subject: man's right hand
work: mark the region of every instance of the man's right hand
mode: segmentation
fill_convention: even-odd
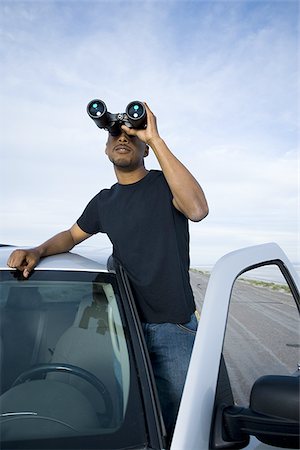
[[[38,251],[34,249],[22,250],[24,249],[17,249],[12,252],[7,262],[7,265],[12,268],[15,268],[23,272],[23,277],[28,278],[32,270],[36,267],[40,260],[40,256]]]

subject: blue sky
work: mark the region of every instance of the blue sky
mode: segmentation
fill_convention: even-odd
[[[298,129],[299,119],[297,81],[299,77],[299,6],[297,1],[140,1],[2,1],[0,5],[1,22],[0,41],[1,80],[0,93],[1,194],[0,241],[20,245],[35,245],[74,223],[90,198],[102,188],[112,185],[115,181],[113,170],[104,153],[106,133],[99,130],[86,114],[86,105],[93,97],[103,98],[111,112],[122,112],[132,99],[146,100],[157,116],[160,133],[174,153],[196,176],[206,193],[210,207],[210,215],[201,223],[191,225],[191,260],[194,265],[211,264],[226,252],[242,247],[273,241],[277,242],[294,262],[299,261],[297,230],[299,226]],[[108,238],[99,235],[89,240],[86,244],[109,247]],[[155,158],[151,154],[146,161],[147,168],[159,168]]]

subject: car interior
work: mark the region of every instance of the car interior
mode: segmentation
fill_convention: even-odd
[[[53,282],[30,280],[22,284],[13,281],[1,283],[0,302],[1,313],[0,318],[0,389],[0,432],[2,441],[58,436],[70,436],[78,434],[108,433],[120,427],[125,416],[130,384],[130,366],[127,344],[116,298],[113,288],[109,283],[61,281]]]

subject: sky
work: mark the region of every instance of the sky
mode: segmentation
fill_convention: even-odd
[[[156,115],[160,134],[172,151],[195,176],[205,192],[210,208],[209,216],[199,223],[190,223],[191,266],[212,265],[224,254],[239,248],[269,242],[277,242],[293,262],[299,262],[299,89],[299,2],[291,0],[255,1],[250,0],[194,1],[114,1],[90,0],[38,1],[0,0],[0,65],[1,73],[0,96],[0,242],[20,246],[37,245],[75,222],[88,202],[98,191],[115,183],[114,171],[104,152],[107,133],[97,128],[86,112],[86,104],[94,98],[102,98],[110,112],[124,112],[127,104],[133,100],[146,101]],[[85,245],[111,249],[107,236],[99,234],[86,241]],[[152,153],[145,162],[148,169],[160,169],[155,157]]]

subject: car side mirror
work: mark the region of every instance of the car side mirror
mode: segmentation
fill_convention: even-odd
[[[250,397],[250,403],[249,408],[237,406],[220,406],[215,416],[215,420],[221,420],[221,424],[214,424],[214,432],[211,440],[212,444],[212,448],[218,449],[233,448],[242,448],[246,446],[249,440],[250,435],[254,436],[263,443],[277,447],[298,449],[300,436],[299,422],[300,400],[299,392],[300,390],[300,375],[289,376],[269,375],[259,378],[253,385]],[[218,429],[218,436],[214,435]],[[230,447],[233,443],[234,447]]]
[[[250,410],[255,413],[265,417],[269,419],[270,425],[266,431],[259,432],[255,435],[261,442],[275,446],[280,446],[286,448],[299,448],[299,427],[300,405],[300,397],[299,393],[300,383],[300,376],[288,376],[270,375],[259,378],[254,384],[251,392],[250,401]]]

